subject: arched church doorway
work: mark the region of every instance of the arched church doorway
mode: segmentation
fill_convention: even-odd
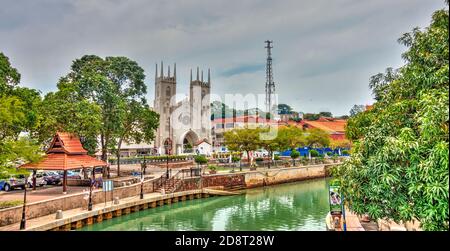
[[[199,139],[196,133],[192,131],[190,131],[186,133],[183,139],[183,153],[195,153],[195,146]]]

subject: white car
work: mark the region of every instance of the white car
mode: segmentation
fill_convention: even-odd
[[[45,179],[44,180],[44,176],[43,172],[37,172],[36,175],[36,186],[42,186],[47,185],[47,183]],[[33,187],[33,175],[30,175],[27,180],[27,185],[28,183],[29,187]]]

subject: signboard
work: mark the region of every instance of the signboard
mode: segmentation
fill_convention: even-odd
[[[106,180],[108,181],[103,181],[103,185],[102,188],[104,192],[111,191],[113,190],[113,181],[111,180]]]
[[[330,186],[329,189],[329,195],[330,211],[332,214],[335,213],[342,213],[342,200],[341,196],[339,192],[339,186]]]

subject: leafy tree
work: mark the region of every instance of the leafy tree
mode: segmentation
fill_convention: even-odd
[[[272,162],[272,156],[275,151],[279,150],[283,147],[284,143],[281,139],[278,133],[275,138],[271,139],[260,139],[258,143],[258,145],[268,151],[269,157],[270,155],[270,160],[268,163],[268,167],[269,169]],[[270,133],[270,128],[263,128],[259,129],[260,134],[261,133]],[[259,132],[254,132],[257,133]]]
[[[159,115],[155,112],[150,110],[147,104],[131,99],[128,103],[123,109],[123,118],[121,121],[120,127],[118,131],[118,136],[116,152],[117,160],[117,173],[120,177],[120,153],[123,142],[133,142],[138,144],[142,142],[151,143],[155,136],[154,131],[158,128]]]
[[[330,136],[326,131],[316,128],[311,128],[313,129],[309,129],[307,132],[308,135],[306,137],[307,145],[311,147],[325,147],[330,145]]]
[[[316,150],[313,149],[309,151],[309,152],[312,158],[313,157],[318,157],[319,156],[319,152]]]
[[[304,132],[301,128],[294,126],[288,126],[284,127],[280,127],[278,130],[278,134],[276,140],[278,145],[278,149],[276,150],[285,150],[294,149],[300,146],[304,146],[306,143],[306,139],[304,133]]]
[[[353,117],[357,115],[357,114],[365,111],[365,106],[363,105],[354,105],[350,111],[349,114],[350,112],[350,117]]]
[[[94,55],[87,55],[74,61],[68,74],[60,79],[58,86],[59,90],[65,89],[69,91],[68,95],[72,96],[79,102],[92,102],[92,106],[96,106],[99,111],[100,125],[99,130],[100,146],[102,154],[102,160],[107,161],[107,154],[109,149],[114,149],[118,141],[127,137],[123,132],[125,127],[130,124],[125,122],[127,117],[134,108],[129,108],[132,102],[136,102],[145,107],[145,102],[146,86],[143,81],[145,77],[143,69],[135,62],[125,57],[107,57],[104,59]],[[127,132],[128,136],[135,134]]]
[[[278,104],[278,114],[291,114],[293,111],[292,107],[286,104]]]
[[[309,113],[305,113],[303,117],[303,119],[313,121],[317,120],[321,117],[320,116],[319,114]]]
[[[377,100],[372,109],[358,114],[351,118],[347,126],[347,134],[353,143],[351,159],[336,169],[335,177],[340,181],[342,191],[345,195],[350,209],[360,214],[369,214],[373,219],[388,218],[398,222],[419,219],[424,230],[449,230],[449,170],[448,161],[449,151],[448,147],[449,141],[449,39],[448,25],[449,13],[448,8],[434,12],[430,26],[425,29],[416,28],[399,39],[398,41],[409,48],[403,55],[406,64],[396,71],[388,69],[386,74],[379,74],[372,78],[370,85]]]
[[[330,112],[320,112],[319,115],[321,117],[331,117],[329,118],[333,117],[332,113]]]
[[[236,151],[242,151],[246,152],[249,165],[251,164],[250,162],[249,153],[259,148],[259,142],[260,142],[258,129],[244,128],[239,129],[235,129],[224,133],[224,137],[225,143],[229,150]]]
[[[40,114],[46,119],[41,122],[38,129],[38,136],[40,141],[49,143],[55,133],[59,131],[74,133],[81,137],[83,146],[91,155],[95,154],[97,147],[98,135],[100,135],[101,121],[101,110],[100,106],[91,101],[84,99],[77,94],[75,85],[71,84],[59,84],[59,91],[47,93],[40,109]]]
[[[16,68],[12,67],[9,61],[9,58],[6,56],[1,52],[0,53],[0,94],[5,94],[9,92],[20,83],[21,74],[18,72]]]
[[[293,166],[295,166],[295,159],[296,159],[300,157],[300,153],[296,150],[295,149],[291,151],[290,157],[292,158],[293,162]]]
[[[36,91],[26,88],[22,88],[17,85],[20,83],[20,75],[18,71],[10,65],[9,59],[0,51],[0,178],[5,178],[10,175],[19,171],[15,168],[26,162],[34,162],[39,160],[42,153],[39,143],[29,137],[21,137],[19,133],[29,131],[37,125],[35,119],[37,115],[33,107],[34,103],[33,100],[40,100],[40,96]]]

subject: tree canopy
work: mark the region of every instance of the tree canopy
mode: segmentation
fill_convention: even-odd
[[[370,85],[376,100],[373,109],[357,114],[349,120],[346,134],[353,142],[354,147],[351,159],[336,169],[336,178],[340,181],[341,187],[350,208],[360,214],[368,213],[374,219],[387,218],[398,221],[420,220],[423,230],[449,230],[449,168],[448,164],[449,148],[449,41],[448,24],[449,14],[448,9],[435,11],[430,26],[425,29],[415,28],[412,32],[404,34],[398,41],[408,48],[402,56],[406,63],[402,68],[395,70],[388,68],[385,74],[378,74],[371,78]]]
[[[39,92],[33,89],[25,88],[19,86],[20,80],[20,72],[10,65],[9,58],[0,52],[0,178],[4,178],[13,173],[17,172],[16,167],[25,162],[33,162],[40,159],[42,152],[38,142],[30,138],[31,134],[36,128],[39,122],[39,115],[37,112],[36,107],[40,105],[41,99]],[[21,132],[27,132],[29,136],[21,136]]]

